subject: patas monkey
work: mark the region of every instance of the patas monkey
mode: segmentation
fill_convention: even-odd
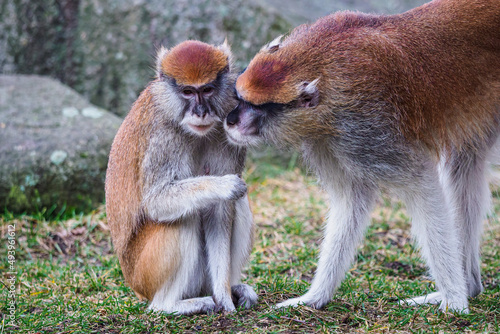
[[[230,140],[243,146],[265,141],[283,146],[291,145],[301,150],[305,161],[318,176],[321,184],[329,193],[331,204],[317,269],[309,291],[301,297],[282,302],[278,307],[305,304],[319,309],[329,302],[354,257],[369,220],[369,214],[380,188],[390,189],[404,201],[413,219],[412,230],[435,280],[438,292],[406,301],[411,304],[439,303],[441,310],[468,312],[468,296],[475,296],[481,292],[479,248],[482,222],[490,202],[490,195],[485,177],[488,157],[500,131],[500,8],[498,0],[437,0],[400,15],[380,16],[341,12],[322,18],[313,24],[299,26],[284,39],[278,38],[263,48],[236,81],[236,87],[241,103],[227,117],[225,125]]]
[[[112,145],[106,179],[106,209],[114,247],[119,259],[125,279],[139,297],[150,300],[150,309],[180,314],[189,314],[219,311],[229,312],[235,310],[234,299],[237,306],[249,307],[256,303],[257,296],[251,287],[240,283],[241,270],[251,252],[253,233],[253,221],[246,193],[246,183],[238,176],[244,167],[245,149],[227,144],[221,120],[238,104],[234,96],[234,79],[230,50],[227,44],[216,47],[197,41],[186,41],[171,49],[160,48],[157,58],[157,76],[140,95],[119,130]]]

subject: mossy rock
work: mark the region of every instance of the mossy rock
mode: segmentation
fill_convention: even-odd
[[[65,206],[81,211],[89,210],[103,202],[105,173],[110,146],[121,121],[119,117],[92,105],[84,98],[71,89],[53,79],[37,76],[0,76],[0,154],[0,208],[17,213],[27,212],[31,213],[56,206],[61,208]]]

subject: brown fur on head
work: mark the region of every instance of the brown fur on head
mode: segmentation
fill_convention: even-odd
[[[358,39],[357,33],[380,24],[374,16],[358,13],[341,12],[322,18],[310,25],[305,24],[295,28],[287,37],[280,36],[262,48],[258,54],[253,58],[244,73],[239,76],[236,83],[236,87],[240,97],[249,102],[257,105],[267,103],[289,103],[298,98],[303,92],[304,83],[309,83],[318,79],[317,87],[324,87],[328,85],[332,74],[339,80],[342,73],[331,73],[329,69],[344,58],[349,50]],[[363,55],[357,54],[357,61],[364,62]],[[320,78],[325,77],[326,81]]]
[[[189,40],[181,43],[170,50],[163,48],[158,52],[157,63],[157,71],[175,79],[179,84],[199,86],[213,81],[222,70],[230,66],[231,56],[226,41],[221,47],[217,47],[198,41]]]
[[[293,47],[283,48],[281,36],[262,48],[260,52],[253,58],[245,72],[238,77],[236,85],[237,90],[241,98],[253,104],[258,105],[269,103],[288,103],[298,98],[302,92],[303,85],[319,78],[320,74],[318,67],[312,68],[306,65],[301,59],[307,58],[307,51],[300,47],[300,43],[294,44]],[[289,40],[288,37],[285,42]]]

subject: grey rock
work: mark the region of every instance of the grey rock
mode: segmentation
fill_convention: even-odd
[[[110,146],[121,121],[117,116],[90,104],[87,100],[70,88],[53,79],[39,76],[14,76],[0,75],[0,210],[5,208],[13,212],[32,212],[57,205],[61,209],[64,205],[79,210],[87,210],[103,202],[105,172]]]
[[[188,0],[89,0],[67,1],[43,0],[2,0],[0,4],[0,73],[37,74],[49,75],[72,87],[95,104],[120,115],[125,115],[140,92],[153,76],[152,66],[157,47],[162,46],[171,47],[187,39],[197,39],[208,43],[219,44],[227,37],[232,47],[237,65],[242,69],[263,45],[297,25],[315,20],[334,11],[347,9],[378,13],[397,13],[422,4],[428,0],[286,0]]]
[[[162,45],[169,48],[187,39],[196,39],[213,44],[221,44],[226,37],[231,44],[238,67],[243,67],[262,45],[274,37],[290,29],[291,25],[282,18],[278,12],[245,0],[80,0],[73,12],[60,3],[69,3],[69,1],[40,0],[6,0],[0,2],[0,73],[37,74],[49,75],[72,87],[95,104],[120,115],[125,115],[141,91],[154,75],[153,66],[156,50]]]
[[[79,114],[79,110],[77,108],[73,107],[65,107],[64,109],[63,107],[62,113],[64,117],[69,117],[71,118],[77,116]]]

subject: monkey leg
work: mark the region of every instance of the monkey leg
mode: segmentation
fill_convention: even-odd
[[[252,248],[253,242],[254,225],[252,215],[249,204],[248,197],[244,196],[235,202],[235,214],[231,238],[231,261],[230,265],[231,277],[231,290],[235,305],[239,307],[242,306],[247,309],[257,303],[258,297],[253,288],[248,285],[240,283],[242,268],[246,264]]]
[[[375,189],[353,181],[349,182],[349,175],[342,176],[336,175],[328,180],[338,177],[337,181],[327,190],[329,194],[331,207],[325,230],[325,235],[321,247],[317,270],[309,290],[305,295],[279,303],[276,307],[285,307],[303,304],[316,308],[321,308],[330,301],[335,290],[339,286],[356,254],[356,250],[362,239],[365,230],[370,220],[369,214],[374,204],[375,194]],[[322,177],[323,181],[327,179]]]
[[[216,311],[231,312],[235,311],[235,307],[231,297],[230,274],[230,253],[231,233],[234,214],[234,201],[223,201],[218,204],[213,205],[205,210],[203,214],[203,227],[205,238],[205,246],[207,255],[208,271],[211,284],[212,296],[216,306]]]
[[[138,256],[136,260],[130,282],[135,292],[144,296],[152,302],[147,309],[185,315],[210,312],[214,310],[215,304],[211,297],[200,297],[204,282],[204,260],[202,254],[200,227],[200,215],[193,215],[172,224],[147,223],[142,227],[134,242]]]
[[[404,302],[412,305],[424,303],[440,303],[440,310],[468,313],[467,291],[466,282],[462,268],[458,232],[452,217],[452,211],[447,203],[443,189],[438,176],[437,167],[429,164],[422,174],[423,176],[414,184],[406,186],[402,193],[403,199],[406,203],[410,215],[413,219],[412,231],[420,247],[430,269],[431,274],[435,279],[438,292],[425,296],[409,299]]]
[[[462,152],[454,155],[450,161],[446,164],[445,185],[452,194],[452,202],[456,211],[457,226],[459,234],[459,241],[461,249],[463,268],[466,280],[468,295],[474,297],[481,293],[483,289],[481,282],[480,263],[480,243],[482,231],[482,222],[491,203],[491,195],[486,177],[486,163],[483,157],[481,157],[471,152]]]
[[[170,280],[173,273],[176,272],[180,264],[181,253],[179,247],[179,236],[180,230],[178,225],[165,225],[152,222],[145,222],[133,238],[123,256],[124,261],[121,261],[123,271],[127,280],[137,295],[151,301],[155,295],[165,282]]]

